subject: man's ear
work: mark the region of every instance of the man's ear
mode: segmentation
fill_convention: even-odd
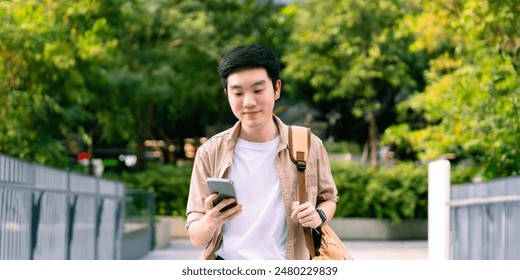
[[[275,100],[278,100],[280,98],[282,85],[282,81],[279,79],[278,79],[275,86]]]

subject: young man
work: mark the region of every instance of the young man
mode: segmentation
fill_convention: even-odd
[[[306,180],[308,193],[308,202],[300,205],[298,201],[297,171],[295,164],[291,161],[288,148],[288,128],[273,112],[275,101],[280,98],[282,83],[279,77],[280,61],[271,49],[256,44],[236,47],[224,56],[218,68],[222,84],[233,113],[239,119],[235,126],[210,138],[197,151],[192,174],[187,211],[187,228],[190,239],[195,246],[206,246],[201,259],[259,260],[270,259],[295,259],[306,260],[310,258],[302,227],[316,228],[329,221],[333,216],[336,208],[337,190],[332,177],[327,154],[321,142],[316,136],[312,135],[306,170]],[[232,203],[235,199],[227,199],[216,205],[211,202],[217,198],[217,194],[210,194],[206,181],[210,177],[231,179],[234,183],[238,205],[221,213],[222,208]]]

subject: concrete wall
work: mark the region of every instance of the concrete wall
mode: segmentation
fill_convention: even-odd
[[[335,218],[331,221],[330,225],[341,239],[354,240],[427,240],[428,224],[427,220],[406,220],[397,225],[393,225],[390,221],[368,218]]]
[[[167,219],[168,219],[170,223],[170,236],[173,238],[188,238],[188,234],[185,228],[186,221],[184,217],[161,217]]]
[[[339,237],[343,239],[358,240],[427,240],[428,224],[427,220],[411,220],[403,221],[398,225],[393,225],[390,221],[368,218],[334,218],[331,222],[331,226]],[[182,217],[161,217],[161,220],[167,220],[170,226],[170,238],[189,238],[185,229],[185,219]]]
[[[170,231],[171,225],[171,220],[163,217],[160,217],[158,221],[156,221],[155,225],[156,243],[155,247],[158,248],[166,247],[170,243],[171,239]]]
[[[134,260],[139,259],[147,254],[151,249],[151,236],[152,232],[148,224],[127,223],[125,224],[123,236],[122,241],[122,259],[127,260]]]

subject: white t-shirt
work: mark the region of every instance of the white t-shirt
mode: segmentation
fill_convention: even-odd
[[[278,176],[275,169],[274,162],[278,145],[280,141],[280,136],[271,141],[263,143],[250,142],[240,139],[236,143],[232,166],[229,178],[234,182],[238,202],[243,204],[243,212],[235,218],[224,225],[222,245],[216,253],[225,259],[232,260],[267,260],[286,259],[286,242],[288,226],[285,217],[285,209]]]

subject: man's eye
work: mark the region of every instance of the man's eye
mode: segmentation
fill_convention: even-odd
[[[262,89],[257,89],[253,91],[256,93],[260,93],[264,90]]]
[[[242,94],[242,92],[233,92],[232,94],[236,96],[241,96]]]

